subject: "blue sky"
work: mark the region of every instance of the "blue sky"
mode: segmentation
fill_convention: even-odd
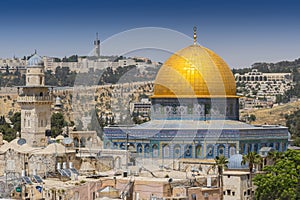
[[[138,0],[119,1],[115,0],[106,1],[94,0],[4,0],[0,2],[0,58],[15,56],[19,57],[31,54],[36,48],[40,55],[56,56],[60,57],[74,54],[85,55],[91,51],[95,32],[99,32],[101,42],[113,35],[130,29],[144,27],[161,27],[175,30],[192,37],[192,29],[195,24],[198,28],[198,40],[200,44],[213,50],[223,58],[232,68],[247,67],[254,63],[259,61],[274,62],[282,60],[293,60],[300,57],[300,2],[288,0],[284,1],[245,0],[241,1],[219,0],[179,0],[175,1],[167,0],[151,0],[146,1]]]

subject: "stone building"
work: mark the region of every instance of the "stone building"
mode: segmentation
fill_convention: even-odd
[[[283,95],[287,90],[291,89],[294,85],[292,73],[264,73],[260,72],[256,69],[252,69],[252,71],[244,74],[234,74],[235,79],[238,85],[237,91],[242,95],[259,98],[275,102],[276,100],[276,95]]]

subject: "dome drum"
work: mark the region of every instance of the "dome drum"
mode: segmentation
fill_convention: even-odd
[[[151,114],[151,119],[156,120],[164,119],[175,120],[181,119],[188,120],[238,120],[239,118],[239,104],[237,98],[213,98],[215,99],[209,98],[177,98],[179,99],[173,98],[155,98],[150,101],[152,101]]]

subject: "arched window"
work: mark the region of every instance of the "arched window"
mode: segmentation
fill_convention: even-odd
[[[80,147],[85,147],[86,145],[86,141],[85,137],[82,137],[80,140]],[[106,147],[109,148],[111,147]]]
[[[218,156],[224,156],[225,154],[225,145],[222,144],[218,146],[218,151],[217,152]]]
[[[181,156],[181,148],[179,144],[178,144],[174,146],[174,151],[173,149],[174,156],[172,157],[176,158],[180,158]]]
[[[187,145],[185,146],[185,150],[184,157],[187,158],[191,158],[192,156],[192,145]]]
[[[201,158],[202,156],[202,147],[200,144],[196,146],[196,150],[195,155],[196,158]]]
[[[169,145],[164,145],[163,148],[163,157],[165,158],[169,158],[170,156],[170,149]]]
[[[142,146],[143,145],[139,144],[137,146],[137,152],[138,154],[142,154],[143,150]]]
[[[236,154],[236,147],[234,145],[230,145],[229,150],[229,157]]]
[[[125,144],[123,143],[120,144],[120,149],[123,150],[125,150]]]
[[[144,155],[145,157],[149,157],[150,148],[148,144],[147,143],[144,147]]]
[[[118,149],[118,143],[113,143],[113,147],[114,149]]]
[[[159,153],[158,150],[159,152],[158,147],[155,143],[152,147],[152,156],[154,157],[158,157],[159,155]]]
[[[241,144],[240,147],[240,153],[243,154],[245,153],[245,144]]]
[[[74,145],[75,147],[79,147],[79,140],[76,136],[74,139]]]
[[[206,153],[206,157],[209,158],[214,158],[214,146],[212,145],[207,145]]]

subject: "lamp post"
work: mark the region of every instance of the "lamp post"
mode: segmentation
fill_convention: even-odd
[[[127,131],[126,134],[126,147],[125,145],[126,151],[126,171],[128,168],[128,139],[129,135]]]

